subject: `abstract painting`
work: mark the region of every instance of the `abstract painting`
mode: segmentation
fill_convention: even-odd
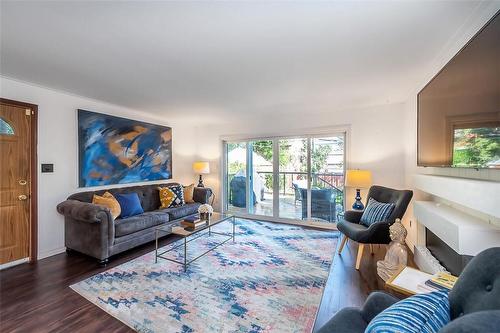
[[[172,178],[172,128],[118,117],[78,109],[79,177],[79,186],[84,187],[167,179]]]

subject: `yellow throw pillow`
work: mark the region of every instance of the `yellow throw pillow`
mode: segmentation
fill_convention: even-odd
[[[188,203],[192,203],[194,202],[193,197],[194,188],[194,184],[191,184],[187,186],[183,186],[184,198],[185,202]]]
[[[111,193],[107,192],[106,192],[101,196],[99,196],[94,194],[92,202],[94,204],[101,205],[110,209],[112,217],[115,219],[121,214],[121,208],[119,203],[116,199]]]

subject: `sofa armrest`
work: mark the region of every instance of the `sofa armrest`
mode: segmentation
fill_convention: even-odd
[[[90,203],[83,202],[76,200],[67,200],[57,205],[57,211],[61,214],[72,219],[84,222],[92,223],[96,223],[101,222],[104,216],[112,219],[109,209],[102,206]]]
[[[64,216],[65,224],[64,233],[65,231],[65,247],[92,256],[100,260],[104,260],[108,258],[110,254],[110,249],[114,242],[115,231],[114,230],[114,220],[109,209],[102,206],[75,200],[67,200],[57,205],[57,211]]]
[[[363,211],[347,210],[344,214],[344,219],[349,222],[354,223],[360,223],[361,217],[363,215]]]
[[[487,311],[482,311],[471,313],[455,319],[438,331],[440,333],[475,333],[494,332],[498,332],[500,327],[500,310],[489,310]]]
[[[377,315],[392,305],[399,301],[399,299],[391,295],[384,292],[378,291],[370,293],[361,310],[362,316],[368,324],[376,315]]]
[[[390,306],[398,301],[398,299],[390,295],[383,292],[373,292],[368,297],[362,308],[352,307],[346,307],[337,312],[331,319],[315,332],[317,333],[363,333],[371,320],[378,314]]]
[[[193,200],[196,202],[203,204],[209,203],[210,197],[211,197],[213,192],[210,188],[200,187],[194,187],[193,196]]]

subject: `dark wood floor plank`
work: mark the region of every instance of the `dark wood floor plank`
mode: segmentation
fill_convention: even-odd
[[[42,260],[35,264],[25,264],[0,271],[0,332],[12,332],[131,332],[131,329],[70,289],[70,285],[154,250],[154,243],[150,243],[116,256],[106,268],[99,267],[95,259],[77,253],[56,255]],[[359,271],[354,268],[358,245],[349,241],[341,255],[334,254],[334,259],[316,320],[316,329],[325,323],[332,315],[345,306],[361,306],[370,291],[383,288],[383,282],[376,274],[376,261],[382,259],[385,254],[385,246],[375,246],[375,254],[365,253]],[[167,235],[160,243],[165,245],[178,239]]]

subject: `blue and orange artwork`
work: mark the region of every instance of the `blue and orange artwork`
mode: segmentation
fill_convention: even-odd
[[[79,173],[79,187],[85,187],[168,179],[172,178],[172,128],[118,117],[78,109]]]

